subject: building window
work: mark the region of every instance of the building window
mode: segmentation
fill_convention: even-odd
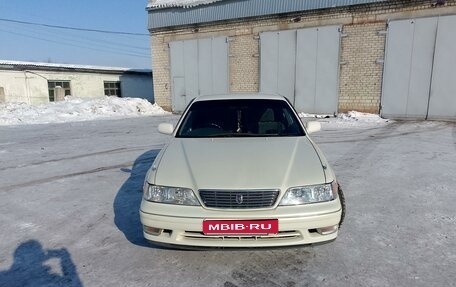
[[[106,96],[114,96],[121,97],[120,81],[105,81],[104,84],[104,91]]]
[[[54,102],[55,100],[55,91],[57,87],[59,87],[63,88],[65,92],[65,96],[71,95],[70,82],[71,81],[48,81],[49,100],[50,102]]]

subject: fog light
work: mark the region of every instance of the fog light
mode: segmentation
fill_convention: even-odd
[[[338,225],[334,225],[334,226],[325,227],[321,228],[317,228],[317,232],[321,235],[328,235],[333,233],[337,231],[338,229]]]
[[[159,236],[163,231],[163,229],[155,228],[156,227],[143,226],[143,228],[144,232],[150,235],[157,236]]]

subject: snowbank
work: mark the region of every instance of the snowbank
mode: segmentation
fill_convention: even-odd
[[[322,125],[322,128],[327,129],[345,128],[360,127],[364,128],[366,127],[382,125],[386,124],[392,120],[382,118],[377,114],[373,114],[365,113],[354,111],[350,111],[350,112],[338,114],[336,118],[334,115],[324,115],[312,114],[300,113],[299,115],[304,122],[315,120],[319,121]]]
[[[92,99],[85,99],[68,96],[65,101],[33,106],[23,103],[4,103],[0,104],[0,125],[40,124],[51,123],[58,123],[90,120],[112,118],[119,118],[143,116],[153,116],[170,114],[154,103],[154,106],[146,100],[137,98],[127,98],[107,97]]]
[[[166,115],[170,114],[157,105],[149,103],[147,100],[136,98],[127,98],[107,97],[92,99],[86,99],[67,96],[64,101],[33,106],[23,103],[7,103],[0,104],[0,125],[42,124],[51,123],[57,123],[83,121],[100,119],[119,118]],[[304,122],[315,120],[319,121],[322,125],[323,129],[330,129],[360,127],[367,127],[387,124],[390,120],[380,118],[379,115],[351,111],[351,112],[339,114],[336,118],[332,115],[320,115],[300,113],[299,115]]]

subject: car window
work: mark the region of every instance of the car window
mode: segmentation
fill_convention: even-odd
[[[303,136],[304,132],[297,117],[287,102],[283,100],[265,100],[239,99],[237,100],[215,100],[194,102],[189,108],[181,124],[177,133],[177,137],[253,137],[257,136],[261,137],[268,136]]]

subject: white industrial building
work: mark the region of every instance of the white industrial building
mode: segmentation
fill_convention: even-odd
[[[24,102],[32,105],[56,101],[56,89],[63,89],[66,95],[70,95],[83,98],[91,98],[102,97],[106,95],[110,96],[143,98],[153,102],[154,98],[152,84],[152,74],[151,70],[121,68],[47,63],[30,62],[10,61],[0,60],[0,102]]]

